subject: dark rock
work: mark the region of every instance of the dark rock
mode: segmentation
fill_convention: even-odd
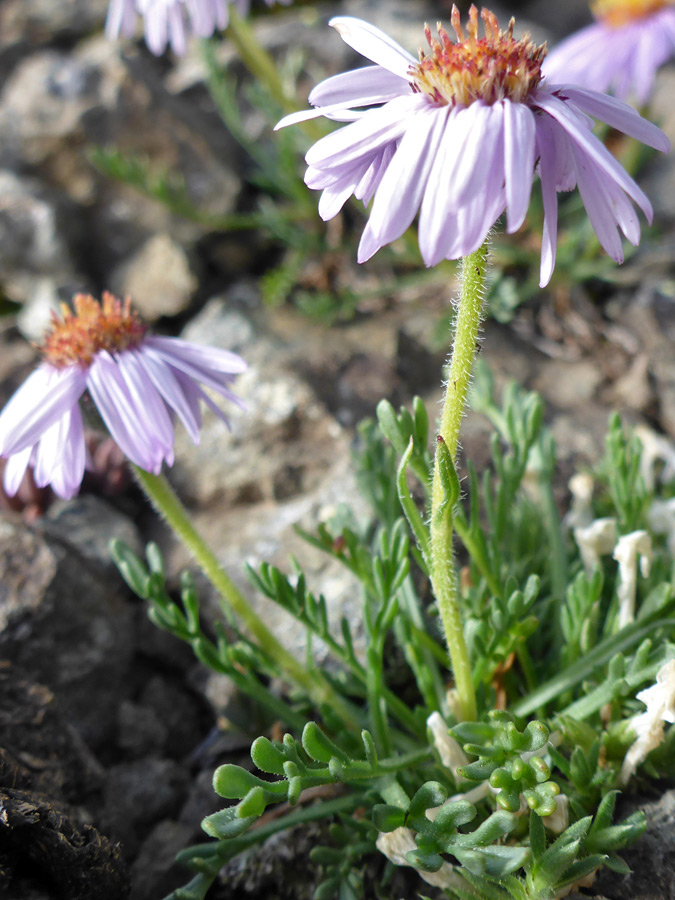
[[[7,788],[0,790],[0,885],[3,881],[10,888],[15,878],[20,880],[25,870],[35,877],[39,872],[39,879],[49,890],[48,896],[65,900],[122,900],[129,895],[130,884],[127,869],[121,857],[119,846],[113,844],[90,825],[77,823],[67,808],[54,803],[48,798],[37,793]]]
[[[633,871],[628,875],[619,875],[607,869],[600,870],[591,890],[583,895],[575,893],[569,895],[569,900],[589,900],[589,894],[594,894],[590,900],[675,900],[675,790],[669,790],[658,800],[640,804],[633,800],[626,804],[617,820],[637,809],[643,809],[647,818],[647,829],[641,838],[629,848],[619,853]]]
[[[137,758],[158,753],[162,751],[167,741],[168,733],[168,728],[155,711],[146,706],[124,700],[120,705],[118,712],[118,723],[117,742],[121,750],[130,757]]]
[[[0,655],[24,668],[29,675],[54,690],[61,702],[64,715],[93,749],[104,746],[114,734],[117,704],[125,692],[125,684],[133,652],[132,609],[124,602],[120,583],[106,583],[100,567],[91,565],[78,553],[67,545],[5,521],[0,523]]]
[[[126,856],[135,855],[145,832],[158,820],[176,815],[182,805],[187,789],[189,777],[185,769],[170,760],[147,757],[141,760],[115,765],[108,769],[104,794],[104,808],[101,819],[101,826],[105,832],[122,841]]]
[[[97,797],[103,785],[103,770],[77,733],[63,718],[58,703],[50,689],[26,678],[17,667],[6,661],[0,664],[0,786],[40,792],[70,803],[82,805]]]
[[[143,843],[131,870],[133,887],[130,900],[160,900],[173,890],[185,884],[189,879],[189,872],[175,863],[175,859],[178,853],[185,848],[194,837],[194,827],[171,820],[163,820],[156,825]]]
[[[197,697],[188,693],[177,681],[169,680],[159,675],[154,675],[147,683],[143,689],[138,702],[167,729],[167,738],[163,746],[165,754],[174,759],[180,759],[192,751],[200,739],[204,730],[200,714],[203,708],[203,702]]]

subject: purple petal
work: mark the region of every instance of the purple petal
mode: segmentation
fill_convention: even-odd
[[[536,105],[546,112],[559,123],[576,146],[582,150],[595,162],[640,206],[649,222],[651,222],[653,215],[651,204],[644,193],[605,147],[578,119],[576,114],[561,99],[554,96],[546,96],[543,91],[538,91],[536,97]]]
[[[186,398],[179,379],[173,368],[160,357],[154,357],[144,352],[143,347],[136,352],[139,363],[144,369],[156,388],[170,408],[175,411],[194,442],[198,444],[201,417],[197,408],[197,416]]]
[[[76,406],[47,430],[41,439],[35,454],[34,473],[35,482],[39,488],[50,484],[57,495],[68,500],[78,492],[84,472],[85,462],[85,442],[80,409]]]
[[[381,245],[391,242],[401,236],[411,224],[419,208],[439,144],[444,135],[449,113],[449,107],[427,107],[418,114],[405,132],[377,190],[373,204],[369,222],[370,229]]]
[[[504,167],[507,210],[507,231],[512,234],[521,227],[526,216],[529,205],[534,172],[535,154],[535,117],[531,110],[521,103],[513,103],[506,99],[503,103],[504,109]]]
[[[318,211],[320,216],[323,221],[328,221],[340,212],[341,209],[354,192],[360,180],[358,176],[355,178],[350,176],[339,180],[334,184],[324,189],[320,198],[318,206]]]
[[[540,116],[535,120],[537,152],[539,157],[538,169],[541,183],[544,214],[540,272],[540,287],[545,287],[550,281],[555,265],[557,246],[557,222],[558,212],[556,182],[557,153],[555,135],[555,122],[546,116]]]
[[[148,432],[145,427],[147,415],[146,411],[135,406],[116,363],[106,351],[99,351],[90,368],[87,379],[87,387],[112,437],[130,460],[145,470],[158,474],[161,469],[164,449],[154,435]]]
[[[503,121],[504,111],[502,103],[487,105],[480,101],[476,101],[467,108],[458,112],[457,123],[461,123],[466,135],[462,153],[458,155],[458,159],[452,181],[451,202],[459,204],[470,202],[477,192],[486,193],[484,184],[486,172],[492,165],[503,136]],[[503,166],[500,180],[503,184]]]
[[[49,427],[75,405],[85,388],[86,374],[79,366],[71,366],[58,370],[44,362],[28,378],[10,400],[0,415],[0,456],[10,456],[29,446],[34,446]]]
[[[354,195],[357,199],[362,200],[366,207],[374,195],[391,161],[396,150],[397,146],[393,141],[377,153],[375,158],[368,168],[354,191]]]
[[[630,106],[617,99],[583,88],[566,86],[562,91],[569,99],[587,113],[616,129],[662,152],[668,153],[672,146],[668,138],[660,128],[642,117]]]
[[[228,428],[230,428],[230,422],[227,416],[201,388],[187,377],[178,375],[183,379],[183,388],[187,397],[194,406],[199,407],[199,402],[203,401],[216,416],[223,421]],[[194,442],[199,444],[199,441]]]
[[[173,464],[173,454],[174,430],[166,407],[152,380],[138,361],[138,354],[131,352],[121,352],[114,357],[121,373],[128,391],[137,409],[143,409],[147,416],[147,426],[153,435],[156,435],[164,449],[164,456],[169,466]]]
[[[382,107],[371,111],[368,116],[341,128],[321,139],[309,149],[305,158],[308,165],[320,168],[341,168],[365,155],[373,154],[390,142],[398,139],[406,130],[408,117],[427,104],[426,100],[418,95],[410,95],[390,101]]]
[[[482,112],[471,108],[480,106],[476,102],[468,108],[453,108],[448,116],[444,136],[440,144],[429,176],[420,211],[419,230],[419,246],[426,266],[434,265],[445,257],[444,249],[453,240],[459,206],[456,191],[456,173],[461,163],[476,120],[482,116]],[[466,170],[471,174],[471,170],[467,165]]]
[[[129,37],[134,33],[137,15],[135,5],[135,0],[111,0],[106,18],[105,31],[106,36],[110,39],[115,39],[120,36]]]
[[[221,374],[212,375],[204,366],[196,365],[176,355],[163,354],[149,345],[150,341],[145,341],[144,354],[158,359],[195,380],[204,384],[241,408],[245,408],[245,404],[226,386],[230,378]]]
[[[61,464],[52,481],[52,487],[56,494],[64,499],[69,499],[79,491],[84,473],[87,454],[82,419],[79,407],[74,407],[66,418],[67,435],[64,444],[64,452]]]
[[[165,13],[169,34],[169,38],[172,49],[177,55],[184,55],[187,49],[187,27],[183,7],[177,0],[173,0],[168,7],[165,6]]]
[[[216,347],[198,344],[177,338],[150,336],[143,341],[143,347],[148,346],[160,352],[170,365],[175,358],[181,358],[199,368],[216,373],[222,373],[233,376],[244,372],[248,369],[248,365],[237,353]]]
[[[308,102],[315,107],[338,105],[350,107],[364,106],[384,102],[411,91],[409,81],[379,66],[368,66],[363,68],[340,73],[321,82],[309,93]]]
[[[392,39],[378,28],[360,19],[351,17],[334,17],[329,21],[329,25],[335,28],[346,43],[363,56],[402,78],[407,78],[410,67],[415,66],[417,62],[414,57],[402,48]]]
[[[3,484],[6,494],[11,497],[17,493],[29,464],[33,450],[33,446],[27,446],[22,450],[9,456],[6,462],[3,478]]]
[[[597,169],[583,152],[575,147],[574,151],[579,192],[596,234],[605,251],[618,263],[622,263],[624,258],[623,250],[613,214],[604,193],[604,186],[597,176]]]

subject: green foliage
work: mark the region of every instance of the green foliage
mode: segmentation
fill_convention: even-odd
[[[610,417],[608,434],[606,440],[606,455],[600,473],[605,479],[614,514],[617,518],[621,533],[626,533],[645,527],[645,514],[650,498],[640,472],[641,445],[638,438],[624,429],[619,416],[616,412]]]
[[[321,641],[333,658],[329,681],[351,705],[367,708],[367,728],[352,732],[329,707],[308,713],[307,697],[300,693],[284,701],[269,686],[277,665],[231,621],[205,625],[194,583],[185,573],[175,599],[169,591],[160,552],[151,544],[143,561],[118,541],[112,550],[128,586],[146,601],[151,620],[190,645],[201,662],[231,678],[270,717],[283,720],[290,730],[279,743],[263,733],[251,746],[253,770],[229,764],[218,768],[213,785],[230,804],[204,821],[204,829],[217,840],[180,855],[195,877],[173,899],[202,900],[223,862],[270,835],[302,822],[334,817],[329,843],[311,854],[322,873],[317,900],[363,896],[363,858],[374,851],[377,836],[406,828],[414,846],[406,860],[420,871],[441,872],[446,861],[457,875],[446,891],[457,900],[547,900],[601,865],[625,872],[620,853],[645,827],[641,813],[613,824],[619,773],[632,737],[630,719],[644,708],[635,697],[675,655],[675,599],[666,547],[656,542],[652,578],[638,581],[635,621],[616,629],[614,562],[586,574],[551,496],[556,447],[543,424],[540,399],[511,385],[497,403],[490,374],[480,371],[474,401],[494,426],[491,469],[461,481],[448,454],[441,472],[447,501],[441,514],[449,516],[462,545],[462,604],[481,712],[478,722],[455,723],[447,687],[447,654],[435,635],[427,576],[430,473],[429,418],[421,401],[398,411],[384,401],[377,409],[378,423],[361,424],[355,454],[360,490],[372,508],[372,519],[358,520],[345,508],[302,538],[350,571],[362,601],[359,630],[352,621],[332,622],[325,597],[314,591],[298,560],[291,560],[288,573],[267,563],[247,572],[254,588],[290,615],[307,635],[308,659],[315,641]],[[595,500],[597,514],[615,514],[622,530],[645,526],[652,495],[639,480],[640,446],[613,420]],[[427,718],[439,711],[467,760],[447,761],[441,746],[429,746]],[[673,773],[675,740],[669,736],[642,766],[645,774]],[[316,791],[325,796],[318,804],[308,802]],[[570,814],[565,828],[561,810]]]
[[[560,792],[559,786],[550,780],[551,771],[542,754],[547,748],[549,730],[542,722],[530,721],[522,732],[518,730],[513,717],[507,712],[493,711],[488,714],[488,723],[462,723],[452,728],[452,734],[459,740],[464,742],[463,747],[467,754],[478,757],[477,761],[461,767],[457,773],[467,780],[479,782],[487,780],[494,792],[497,805],[513,814],[521,809],[521,799],[539,816],[550,816],[556,809],[556,797]]]

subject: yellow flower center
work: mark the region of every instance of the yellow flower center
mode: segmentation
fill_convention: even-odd
[[[496,15],[483,8],[480,14],[484,24],[485,37],[478,38],[478,10],[473,4],[469,11],[468,36],[463,31],[457,6],[453,5],[451,21],[457,39],[454,43],[442,26],[438,25],[438,39],[432,38],[429,26],[425,25],[425,35],[431,51],[426,56],[420,49],[420,63],[410,68],[410,78],[414,92],[424,92],[439,104],[466,106],[479,99],[490,105],[505,98],[517,102],[524,101],[542,80],[541,65],[546,54],[546,45],[536,46],[527,34],[518,41],[513,36],[514,20],[511,18],[507,32],[500,31]]]
[[[612,27],[620,27],[632,21],[651,15],[664,7],[673,5],[673,0],[593,0],[591,4],[592,12],[597,19]]]
[[[137,346],[142,340],[146,329],[138,316],[131,308],[128,297],[123,303],[108,292],[104,292],[101,305],[91,295],[79,294],[73,298],[74,312],[65,304],[61,304],[61,318],[54,312],[52,325],[39,348],[47,362],[59,369],[73,364],[90,365],[97,353],[102,350],[115,353]]]

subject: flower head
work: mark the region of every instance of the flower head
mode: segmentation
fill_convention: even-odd
[[[61,318],[56,317],[41,347],[45,359],[16,392],[0,415],[0,456],[7,458],[3,486],[10,497],[17,492],[27,467],[32,464],[37,487],[51,486],[58,495],[67,499],[77,493],[88,461],[79,399],[87,392],[116,443],[132,462],[144,469],[158,474],[163,463],[173,464],[174,420],[177,415],[197,444],[201,422],[200,401],[204,401],[221,419],[228,420],[199,385],[198,381],[232,402],[242,405],[228,387],[236,374],[246,370],[246,363],[233,352],[200,346],[174,338],[149,336],[127,300],[124,304],[106,292],[100,305],[91,296],[79,295],[74,298],[74,312],[64,305]]]
[[[554,267],[557,235],[557,192],[577,187],[602,246],[617,262],[624,259],[618,228],[635,245],[641,233],[631,199],[651,221],[652,209],[647,197],[594,135],[590,115],[665,152],[671,146],[663,133],[625,104],[585,89],[548,83],[541,71],[546,48],[535,46],[528,38],[514,39],[512,22],[506,32],[499,31],[495,17],[485,9],[482,14],[486,37],[478,36],[478,11],[472,6],[466,35],[462,31],[456,6],[451,16],[457,39],[456,43],[440,26],[438,41],[426,29],[430,51],[417,60],[380,30],[358,18],[338,17],[329,22],[348,44],[376,64],[325,79],[310,94],[309,101],[316,109],[287,116],[277,128],[320,115],[350,124],[318,141],[307,153],[306,185],[322,191],[318,209],[324,220],[334,217],[351,195],[373,206],[357,252],[360,263],[405,232],[419,211],[419,243],[423,260],[428,266],[467,255],[479,248],[497,219],[506,210],[507,232],[519,230],[527,213],[535,171],[541,180],[544,209],[541,272],[541,285],[548,283]]]
[[[591,6],[596,22],[569,37],[550,53],[544,65],[544,74],[552,80],[582,85],[603,92],[610,92],[622,100],[633,98],[640,106],[648,102],[657,70],[669,59],[675,55],[675,5],[672,0],[596,0]]]

